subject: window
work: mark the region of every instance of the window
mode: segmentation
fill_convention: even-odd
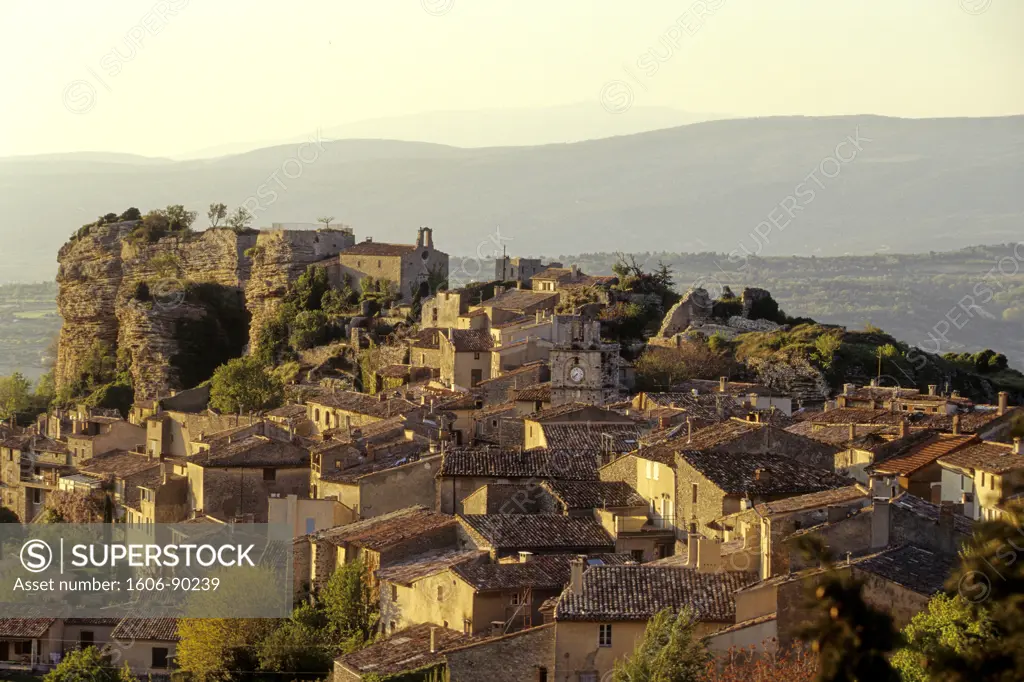
[[[31,640],[24,641],[14,641],[14,655],[31,655]]]
[[[320,411],[318,407],[314,412],[314,421],[319,422],[320,420]]]
[[[337,471],[337,469],[341,469],[341,460],[335,458],[334,463],[334,467]]]
[[[471,372],[471,387],[476,387],[482,380],[482,369],[472,369]]]
[[[331,413],[327,412],[325,414],[325,423],[327,427],[331,427]]]
[[[91,631],[84,631],[84,630],[80,632],[79,639],[79,647],[84,649],[85,648],[94,645],[94,633]]]
[[[548,677],[547,668],[541,666],[538,670],[538,682],[548,682]]]
[[[37,488],[33,488],[33,504],[40,504],[42,501],[41,490]]]
[[[357,260],[357,268],[361,268],[361,260]]]
[[[598,676],[596,672],[578,672],[578,678],[579,682],[598,682]]]
[[[310,517],[305,519],[305,531],[306,535],[314,533],[316,529],[315,518]]]
[[[631,556],[632,560],[638,563],[643,563],[644,557],[644,551],[641,549],[635,549],[631,551]]]
[[[379,270],[382,266],[382,262],[383,261],[379,260],[377,262],[377,267]]]
[[[398,594],[397,585],[392,584],[391,587],[390,591],[391,595],[391,600],[396,602],[398,598]]]
[[[439,602],[444,600],[444,587],[440,585],[438,586],[437,587],[437,601],[440,601]],[[445,624],[445,627],[447,627],[447,624]]]
[[[263,481],[276,481],[276,470],[272,468],[263,468]]]
[[[646,479],[650,480],[652,477],[652,462],[650,461],[646,461]]]
[[[510,598],[510,604],[514,606],[518,606],[522,603],[521,594],[518,592],[513,592]]]
[[[655,480],[659,480],[659,463],[655,462],[653,465],[653,479]]]
[[[164,647],[152,647],[152,659],[151,668],[168,668],[168,649]]]
[[[698,484],[693,482],[692,487],[692,498],[691,503],[695,505],[698,500]]]
[[[480,358],[480,352],[474,352],[474,360],[479,360]]]
[[[599,647],[612,647],[612,624],[599,624]]]

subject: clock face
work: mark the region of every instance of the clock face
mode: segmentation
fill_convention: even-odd
[[[569,373],[569,377],[574,383],[579,383],[583,380],[584,376],[584,371],[582,367],[578,366],[574,366]]]

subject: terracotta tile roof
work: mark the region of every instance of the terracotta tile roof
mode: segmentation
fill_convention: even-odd
[[[352,413],[365,415],[383,419],[411,412],[421,407],[409,401],[401,398],[389,398],[382,400],[376,396],[350,391],[335,391],[307,400],[308,403],[341,410]]]
[[[45,436],[29,434],[22,434],[17,436],[13,436],[2,442],[0,446],[16,450],[42,452],[63,454],[68,452],[67,446],[64,442],[54,440]]]
[[[519,315],[502,323],[491,325],[491,329],[505,329],[525,324],[531,322],[536,322],[536,316],[530,315]],[[477,311],[473,311],[486,314],[486,311],[481,308]]]
[[[698,390],[698,395],[707,393],[712,394],[739,396],[747,396],[752,393],[764,396],[784,397],[786,395],[779,391],[775,391],[761,384],[735,381],[728,381],[724,393],[720,389],[720,380],[711,380],[691,379],[674,386],[672,393],[687,393],[691,394],[694,389]]]
[[[573,270],[569,268],[550,267],[532,276],[531,280],[544,280],[567,281],[572,279]]]
[[[310,464],[310,454],[307,449],[288,442],[280,441],[259,435],[253,435],[228,442],[219,442],[208,450],[192,456],[188,461],[199,466],[208,467],[304,467]]]
[[[123,450],[113,450],[96,456],[82,462],[78,469],[82,472],[99,476],[111,475],[121,477],[127,477],[152,468],[160,467],[160,461],[147,455]]]
[[[905,545],[886,549],[878,553],[856,559],[851,563],[855,568],[878,576],[918,593],[929,597],[943,591],[945,583],[959,562],[957,555],[937,552],[912,545]]]
[[[377,579],[407,586],[419,579],[433,575],[454,566],[465,563],[479,561],[488,556],[488,552],[481,550],[456,550],[424,554],[407,561],[378,569],[376,573]]]
[[[320,480],[337,483],[353,483],[363,477],[382,471],[417,462],[435,461],[440,459],[439,455],[428,456],[428,445],[421,440],[408,441],[403,440],[392,443],[374,446],[374,454],[372,459],[364,459],[351,463],[343,469],[338,469],[323,467],[320,474]],[[436,466],[430,463],[430,467]]]
[[[716,636],[740,631],[747,628],[778,620],[777,619],[777,613],[772,613],[748,619],[722,629],[713,631],[710,636]]]
[[[277,408],[266,413],[268,417],[274,417],[286,419],[302,418],[306,416],[307,412],[306,405],[294,404],[292,405],[287,405]]]
[[[975,433],[999,422],[1012,420],[1015,416],[1024,414],[1024,410],[1020,408],[1010,408],[1001,418],[995,410],[975,410],[959,413],[959,431],[966,434]],[[945,431],[952,431],[953,415],[943,414],[925,414],[914,424]]]
[[[542,424],[543,433],[549,449],[606,451],[616,453],[626,453],[635,450],[638,446],[641,435],[641,429],[634,424],[594,423],[578,422],[580,423]]]
[[[876,454],[876,462],[869,468],[869,472],[904,476],[910,475],[922,468],[976,440],[975,436],[949,436],[942,434],[932,435],[921,442],[900,453],[879,462]]]
[[[514,311],[521,310],[549,301],[553,304],[561,295],[557,292],[538,292],[522,289],[510,289],[490,299],[481,302],[478,306],[486,308],[495,308]]]
[[[781,455],[765,453],[756,454],[750,453],[737,454],[705,451],[687,451],[680,453],[680,459],[690,465],[708,480],[728,494],[750,494],[754,496],[809,493],[850,486],[852,480],[823,469],[818,469]],[[760,469],[762,478],[757,477]]]
[[[1013,453],[1012,446],[1000,443],[981,442],[967,446],[949,455],[940,458],[938,463],[965,469],[971,469],[996,474],[1004,474],[1010,471],[1024,469],[1024,455]]]
[[[361,676],[376,674],[383,678],[409,671],[418,670],[443,663],[445,650],[479,641],[469,635],[446,628],[425,623],[399,631],[356,652],[336,658],[337,663]],[[430,632],[435,628],[436,652],[430,653]]]
[[[525,417],[531,421],[542,422],[564,418],[575,413],[585,411],[597,411],[603,418],[607,418],[607,422],[603,421],[599,423],[634,423],[631,419],[615,412],[602,407],[580,402],[573,402],[547,408]]]
[[[335,545],[350,544],[372,550],[380,551],[414,538],[423,533],[454,526],[458,523],[455,517],[430,511],[421,506],[413,506],[354,523],[323,530],[313,534],[314,539],[323,540]]]
[[[489,515],[466,515],[458,518],[479,534],[497,551],[536,551],[562,549],[614,550],[615,542],[597,521],[591,518],[573,517],[556,514],[493,514]]]
[[[941,511],[939,505],[929,502],[909,493],[905,492],[890,500],[890,505],[899,509],[938,523]],[[963,535],[970,535],[973,531],[975,521],[961,514],[954,514],[954,530]]]
[[[551,399],[551,387],[550,382],[541,382],[514,391],[514,400],[521,401],[529,401],[546,403],[550,403]]]
[[[785,428],[787,432],[816,440],[823,443],[840,446],[850,443],[850,424],[821,424],[810,421],[799,421]],[[894,435],[898,433],[896,427],[882,424],[857,424],[855,428],[855,438],[853,442],[861,441],[870,434],[887,434]]]
[[[701,621],[731,623],[736,619],[733,591],[757,581],[756,573],[733,571],[698,573],[695,569],[651,566],[647,565],[591,567],[584,572],[582,594],[576,594],[570,588],[562,593],[554,617],[559,621],[647,621],[664,608],[679,609],[689,606],[695,610],[696,618]]]
[[[517,408],[514,401],[509,401],[503,403],[491,405],[475,411],[472,417],[478,421],[489,417],[508,416],[515,416]]]
[[[479,382],[478,386],[485,387],[491,383],[496,382],[525,373],[540,371],[544,371],[547,366],[547,362],[543,360],[532,361],[510,370],[503,370],[501,374]]]
[[[570,582],[571,562],[579,556],[575,554],[535,555],[525,562],[505,563],[486,563],[464,564],[453,567],[452,571],[475,589],[480,591],[499,590],[514,590],[528,587],[536,589],[562,589]],[[587,557],[587,565],[622,565],[631,560],[630,554],[594,554]]]
[[[484,448],[457,448],[444,453],[439,476],[462,476],[508,478],[556,478],[570,480],[597,480],[597,462],[595,453],[545,450],[523,451],[519,449],[482,447]]]
[[[53,618],[0,618],[0,637],[23,638],[40,638],[45,636],[47,632],[57,619]]]
[[[172,641],[179,641],[177,619],[171,618],[148,619],[134,618],[125,618],[115,627],[110,636],[115,639],[133,640]]]
[[[395,244],[367,241],[365,241],[344,249],[341,253],[342,256],[382,256],[386,257],[401,256],[408,254],[416,250],[417,246],[409,244]]]
[[[447,337],[456,352],[479,352],[490,351],[494,346],[494,342],[488,330],[484,329],[450,329],[448,333]]]
[[[439,349],[439,336],[444,330],[437,328],[427,328],[422,330],[410,340],[412,347],[426,349]]]
[[[776,514],[783,514],[853,501],[861,498],[869,500],[869,491],[858,484],[826,490],[755,505],[755,509],[759,515],[766,516]]]
[[[819,424],[873,424],[897,426],[904,420],[913,420],[913,414],[878,408],[879,409],[847,407],[839,408],[807,415],[803,420]]]
[[[630,484],[620,481],[559,481],[544,481],[541,486],[564,504],[567,510],[595,509],[609,507],[647,507],[647,502]]]

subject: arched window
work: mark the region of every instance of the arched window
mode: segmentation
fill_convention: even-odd
[[[320,419],[320,412],[319,408],[316,408],[315,410],[314,417],[314,421],[319,423]]]

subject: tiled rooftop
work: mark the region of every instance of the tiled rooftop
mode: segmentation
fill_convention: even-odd
[[[122,450],[113,450],[85,460],[79,467],[80,472],[96,475],[110,475],[122,477],[127,477],[151,468],[160,466],[159,460],[143,454]]]
[[[354,523],[323,530],[313,534],[314,539],[323,540],[339,546],[348,543],[371,550],[379,551],[416,537],[422,533],[454,526],[457,522],[454,517],[434,512],[419,505],[399,510]]]
[[[569,480],[597,480],[597,461],[594,453],[545,450],[523,451],[519,449],[490,447],[454,448],[443,455],[439,476],[464,476],[510,478],[559,478]]]
[[[822,469],[818,469],[781,455],[769,454],[736,454],[702,451],[683,451],[679,457],[699,472],[711,482],[728,494],[774,495],[808,493],[849,486],[852,480]],[[757,470],[762,470],[762,479],[757,478]]]
[[[454,348],[456,352],[484,352],[492,350],[494,346],[494,341],[488,330],[484,329],[449,329],[447,337]]]
[[[394,244],[378,242],[365,241],[347,248],[342,251],[342,256],[348,256],[352,255],[361,256],[403,256],[416,250],[417,246],[410,244]]]
[[[646,501],[632,486],[622,481],[572,481],[557,480],[544,482],[540,485],[565,505],[568,510],[595,509],[609,507],[643,507],[647,505]]]
[[[308,401],[311,404],[324,406],[352,413],[365,415],[383,419],[410,412],[420,407],[402,398],[391,398],[383,400],[376,396],[350,391],[335,391],[329,393],[325,393]]]
[[[695,569],[637,565],[621,566],[600,566],[587,569],[584,574],[582,594],[576,594],[570,588],[563,592],[555,612],[556,621],[643,621],[649,619],[664,608],[679,609],[688,606],[694,609],[698,621],[732,623],[735,618],[734,590],[757,581],[756,573],[733,571],[699,573]]]
[[[531,551],[553,550],[561,548],[570,549],[588,549],[597,550],[607,548],[609,552],[614,549],[615,543],[598,522],[591,518],[571,517],[558,514],[493,514],[489,515],[468,515],[460,517],[466,524],[479,534],[496,550]]]
[[[1024,469],[1024,455],[1013,453],[1012,446],[999,443],[980,442],[968,446],[951,454],[940,458],[939,463],[957,467],[963,469],[971,469],[996,474],[1004,474],[1010,471]]]
[[[407,586],[419,579],[430,576],[457,565],[480,560],[488,556],[487,552],[480,550],[450,550],[423,554],[398,564],[394,564],[378,569],[376,573],[379,580],[391,582]]]
[[[522,289],[509,289],[501,294],[480,303],[480,306],[514,311],[526,309],[533,306],[559,297],[559,292],[538,292]]]
[[[898,453],[879,462],[876,454],[876,463],[868,470],[875,473],[904,476],[909,475],[934,462],[941,457],[948,455],[976,440],[974,436],[953,436],[941,434],[931,436],[905,450]]]
[[[638,446],[641,435],[639,427],[633,424],[595,423],[578,422],[580,423],[542,424],[543,433],[549,449],[590,450],[600,452],[626,453],[635,450]]]
[[[856,568],[876,575],[918,593],[929,597],[943,591],[945,582],[951,574],[958,562],[956,555],[937,552],[912,545],[905,545],[888,549],[853,561]]]
[[[141,640],[164,641],[179,641],[177,619],[171,618],[146,619],[138,618],[126,618],[120,621],[111,634],[112,639],[130,641]]]
[[[189,458],[189,462],[203,467],[301,467],[308,466],[310,462],[310,455],[308,450],[300,446],[258,435],[254,435],[227,442],[222,442]]]
[[[529,587],[536,589],[562,589],[570,581],[571,561],[579,556],[575,554],[532,555],[526,562],[500,563],[484,563],[462,564],[454,567],[453,572],[477,590],[511,590]],[[622,565],[631,559],[629,554],[595,554],[587,557],[588,565]]]
[[[478,641],[469,635],[446,628],[425,623],[399,631],[356,652],[339,657],[336,662],[362,676],[377,674],[383,678],[405,672],[426,668],[444,662],[444,652],[448,649]],[[430,653],[430,637],[431,629],[435,629],[436,643],[436,652]]]
[[[757,513],[763,516],[788,513],[850,502],[861,498],[868,499],[868,490],[857,484],[837,488],[796,496],[761,504],[754,506]]]

